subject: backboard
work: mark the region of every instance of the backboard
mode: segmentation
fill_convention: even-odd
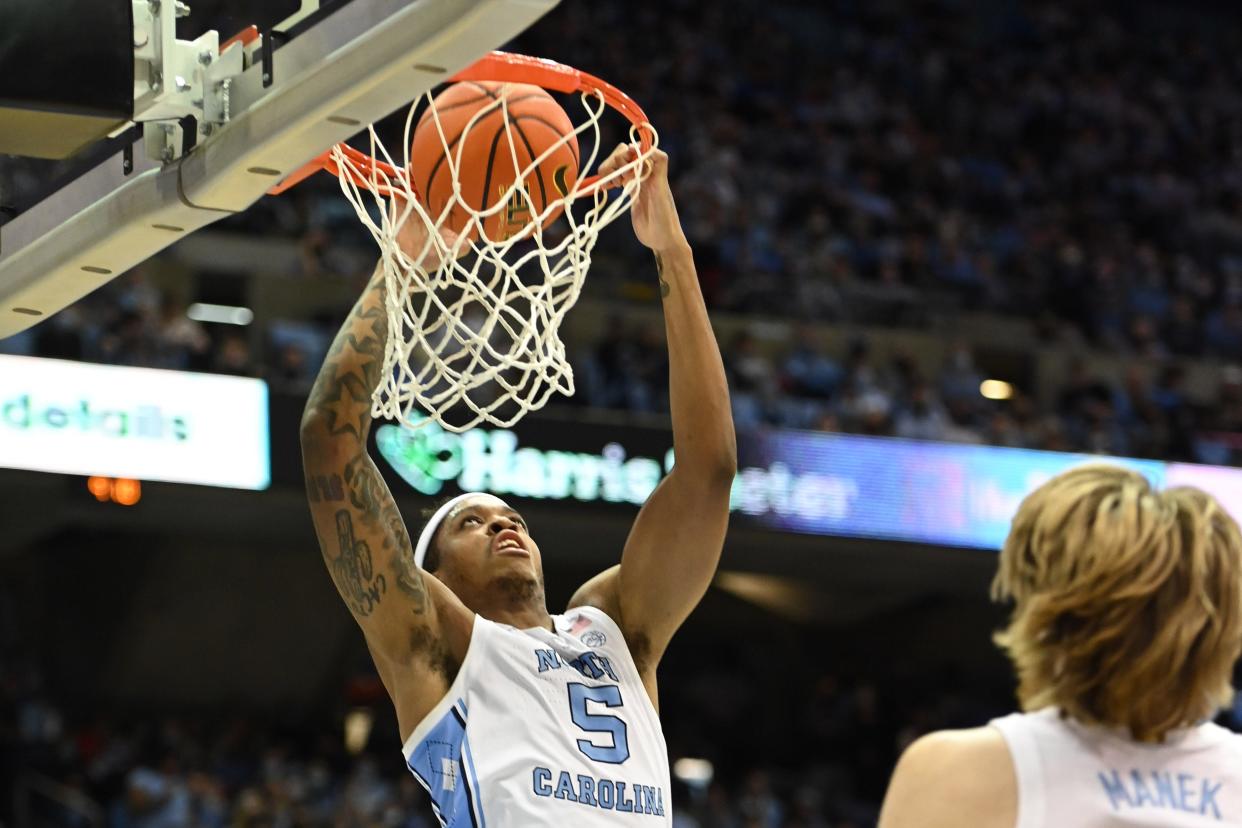
[[[303,0],[303,9],[273,33],[250,33],[219,46],[215,31],[190,42],[174,40],[173,21],[184,3],[134,2],[136,66],[146,67],[135,74],[135,118],[143,121],[140,137],[0,227],[0,338],[23,331],[195,230],[247,208],[280,180],[323,151],[387,115],[527,28],[560,0],[350,0],[316,12],[317,0]],[[183,132],[187,113],[197,118],[197,141],[188,152]],[[146,41],[139,35],[144,28],[153,35]]]

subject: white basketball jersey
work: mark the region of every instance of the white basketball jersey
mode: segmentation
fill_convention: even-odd
[[[1015,766],[1018,788],[1018,828],[1120,828],[1124,826],[1159,826],[1163,828],[1205,828],[1209,826],[1242,826],[1242,736],[1210,723],[1176,732],[1159,745],[1141,744],[1101,728],[1085,726],[1061,717],[1056,707],[1032,713],[1010,715],[990,723],[1005,737]]]
[[[508,826],[671,826],[667,748],[657,716],[618,627],[603,611],[585,606],[552,618],[556,629],[519,629],[476,617],[467,654],[448,693],[411,734],[403,749],[408,768],[428,791],[441,825],[504,828]]]

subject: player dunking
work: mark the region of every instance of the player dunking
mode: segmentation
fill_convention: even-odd
[[[480,493],[462,495],[439,508],[413,546],[393,499],[366,449],[371,394],[379,379],[386,329],[382,276],[377,272],[342,328],[312,389],[300,431],[313,521],[334,583],[359,624],[395,709],[408,767],[428,790],[441,823],[451,826],[671,825],[668,760],[657,714],[657,666],[673,634],[701,599],[717,567],[727,527],[729,494],[736,468],[736,447],[725,374],[667,179],[667,157],[658,151],[632,211],[635,234],[655,255],[668,336],[671,408],[676,464],[639,511],[618,564],[581,586],[563,615],[548,614],[540,551],[520,514],[496,497]],[[620,146],[600,169],[605,175],[637,155]]]
[[[1109,828],[1113,826],[1242,826],[1242,738],[1209,722],[1232,697],[1231,677],[1242,650],[1242,536],[1236,523],[1211,496],[1190,487],[1156,492],[1140,473],[1098,464],[1066,472],[1040,487],[1022,503],[1002,552],[993,594],[1016,601],[1011,623],[996,639],[1016,665],[1023,714],[1010,715],[980,729],[932,734],[911,745],[896,769],[880,820],[880,828],[1045,828]]]

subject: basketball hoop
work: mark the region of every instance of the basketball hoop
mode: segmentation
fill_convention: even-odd
[[[380,384],[372,396],[372,416],[393,419],[413,429],[433,418],[450,431],[463,432],[485,421],[505,428],[545,404],[553,393],[574,394],[574,377],[558,332],[566,313],[577,301],[600,230],[630,210],[658,139],[642,110],[627,95],[598,78],[552,61],[494,51],[449,80],[533,84],[555,92],[578,94],[584,115],[580,123],[527,164],[520,164],[509,124],[507,85],[494,102],[477,111],[454,141],[450,141],[433,107],[429,121],[435,126],[454,187],[449,204],[433,216],[411,180],[409,151],[415,110],[431,91],[413,102],[406,117],[402,153],[392,154],[370,126],[370,154],[343,144],[333,147],[270,191],[282,192],[320,169],[331,172],[380,248],[389,332]],[[629,120],[629,142],[637,148],[635,156],[609,174],[584,176],[558,197],[537,202],[526,187],[532,171],[557,149],[589,133],[590,149],[583,148],[580,172],[594,170],[601,157],[600,119],[609,108]],[[489,208],[477,209],[461,197],[461,149],[472,126],[498,110],[503,114],[505,141],[498,142],[519,173]],[[487,219],[514,208],[531,219],[522,231],[493,239],[486,230]],[[403,250],[397,239],[406,221],[420,222],[427,233],[419,252]],[[465,212],[470,232],[444,234],[450,212],[459,220]],[[419,263],[440,262],[432,268]]]

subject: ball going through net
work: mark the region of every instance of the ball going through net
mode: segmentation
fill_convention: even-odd
[[[528,234],[538,218],[544,228],[561,214],[560,200],[574,189],[579,173],[579,148],[572,120],[545,89],[531,84],[467,81],[448,86],[422,114],[413,136],[410,157],[410,180],[432,218],[443,218],[439,226],[470,238],[478,237],[481,225],[483,237],[494,242]],[[522,187],[513,187],[520,177]]]

